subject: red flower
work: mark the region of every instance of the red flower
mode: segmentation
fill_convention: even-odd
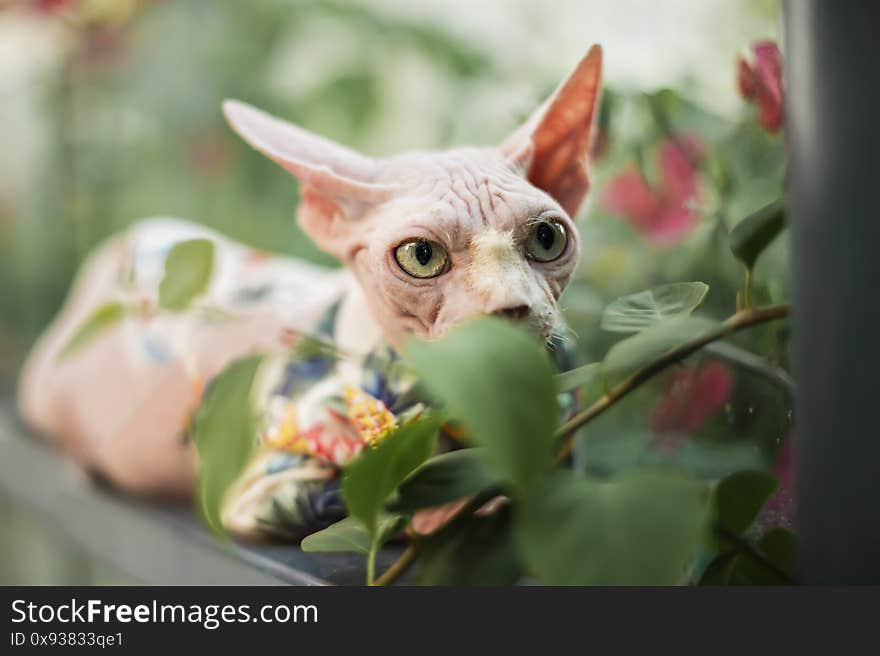
[[[765,129],[772,133],[778,132],[782,127],[783,102],[782,57],[777,45],[769,40],[755,43],[752,47],[753,61],[748,61],[740,56],[737,61],[737,83],[740,94],[747,101],[759,107],[758,120]]]
[[[718,361],[709,361],[695,367],[687,367],[676,372],[669,378],[666,395],[653,409],[650,419],[651,428],[656,434],[690,435],[726,403],[730,395],[732,387],[732,376],[727,365]]]
[[[687,236],[700,218],[699,212],[692,207],[699,199],[697,173],[693,161],[702,154],[703,148],[697,137],[687,136],[676,140],[668,139],[663,141],[658,148],[657,157],[661,177],[659,186],[652,187],[641,172],[633,165],[622,171],[604,188],[600,203],[607,212],[624,216],[634,228],[651,242],[660,245],[678,242]]]

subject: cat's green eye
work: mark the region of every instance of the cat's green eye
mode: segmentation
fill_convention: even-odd
[[[540,262],[547,262],[552,261],[560,257],[566,248],[568,237],[564,226],[557,221],[542,221],[532,224],[526,243],[526,252],[529,257]]]
[[[436,242],[422,239],[413,239],[403,243],[396,248],[394,254],[396,261],[405,272],[417,278],[430,278],[438,276],[446,270],[448,261],[448,255],[446,249]]]

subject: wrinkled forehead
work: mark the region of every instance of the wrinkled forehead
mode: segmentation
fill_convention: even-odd
[[[489,149],[463,149],[439,153],[417,153],[400,156],[389,163],[383,174],[401,184],[404,190],[386,203],[385,210],[395,223],[415,222],[440,231],[453,238],[461,233],[471,234],[488,230],[506,232],[513,231],[531,218],[550,212],[565,214],[549,195],[533,186],[507,164],[497,151]]]

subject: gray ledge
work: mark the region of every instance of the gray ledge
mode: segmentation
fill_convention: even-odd
[[[297,585],[362,584],[364,580],[363,557],[353,554],[307,554],[292,544],[248,545],[224,542],[206,530],[188,504],[159,504],[126,498],[96,483],[62,455],[29,433],[16,418],[13,404],[8,397],[0,400],[0,493],[37,515],[92,557],[140,581],[150,584],[181,585]],[[379,568],[389,565],[401,549],[391,547],[378,557]]]

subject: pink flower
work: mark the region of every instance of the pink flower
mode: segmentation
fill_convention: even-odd
[[[658,434],[670,434],[679,436],[691,434],[726,403],[729,398],[732,387],[732,378],[729,366],[719,361],[709,361],[695,367],[687,367],[675,372],[669,379],[665,396],[654,408],[650,417],[650,424],[653,431]],[[675,447],[677,443],[666,445]]]
[[[770,41],[761,41],[752,45],[753,58],[751,62],[740,56],[737,61],[737,83],[741,97],[758,107],[758,120],[765,129],[772,133],[778,132],[782,128],[783,101],[782,57],[777,45]]]
[[[703,153],[703,146],[696,137],[688,136],[676,140],[666,139],[660,145],[657,152],[657,158],[660,175],[659,185],[652,186],[635,166],[629,166],[619,173],[604,189],[600,202],[605,211],[622,216],[641,234],[652,243],[658,245],[672,244],[682,240],[689,234],[700,218],[699,212],[693,207],[699,199],[697,173],[693,161]]]

